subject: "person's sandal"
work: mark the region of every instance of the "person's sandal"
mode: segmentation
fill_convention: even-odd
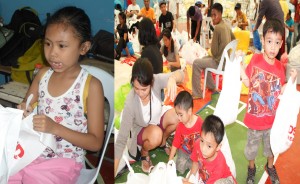
[[[164,150],[167,155],[170,155],[171,149],[168,145],[167,142],[164,146],[160,146],[159,148]]]
[[[142,171],[146,173],[149,173],[151,167],[152,165],[153,167],[152,162],[149,155],[147,156],[141,156],[141,163]],[[145,164],[148,164],[148,166],[145,166]]]

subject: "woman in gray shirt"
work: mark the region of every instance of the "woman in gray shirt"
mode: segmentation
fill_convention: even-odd
[[[132,75],[131,80],[132,88],[128,95],[127,94],[125,105],[122,113],[121,126],[115,144],[115,158],[114,162],[115,166],[115,170],[114,174],[116,175],[120,160],[127,144],[129,155],[137,161],[142,160],[142,170],[147,173],[152,164],[148,151],[159,147],[165,148],[166,140],[173,131],[174,133],[179,120],[173,107],[164,112],[162,107],[161,94],[162,89],[167,88],[168,92],[167,93],[171,100],[175,99],[177,87],[177,83],[183,82],[184,78],[184,74],[180,69],[174,72],[168,73],[153,74],[153,68],[150,62],[147,58],[139,58],[134,64],[132,70]],[[142,148],[138,149],[138,144]]]
[[[174,42],[173,38],[172,38],[170,30],[166,29],[162,32],[163,41],[164,43],[161,47],[160,51],[166,58],[168,62],[168,67],[171,71],[172,72],[176,70],[181,69],[181,66],[179,58],[178,49],[175,43]]]

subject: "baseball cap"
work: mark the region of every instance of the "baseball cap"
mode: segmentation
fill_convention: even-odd
[[[202,3],[202,1],[197,1],[196,0],[195,5],[201,5]]]
[[[241,5],[242,4],[238,3],[236,4],[234,9],[237,10],[237,9],[241,9]]]

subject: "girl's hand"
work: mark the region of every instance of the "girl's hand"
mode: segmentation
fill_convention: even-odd
[[[54,134],[55,129],[58,124],[52,120],[52,119],[45,115],[34,115],[33,118],[33,128],[35,131],[47,133]]]
[[[177,86],[175,76],[170,76],[168,80],[167,89],[167,96],[169,96],[171,101],[174,101],[177,91]]]
[[[183,184],[190,184],[190,183],[187,178],[183,178],[182,181]]]
[[[28,115],[32,113],[33,109],[31,105],[29,104],[26,110],[26,104],[27,103],[24,102],[20,103],[18,106],[17,104],[17,109],[23,110],[24,111],[23,116],[23,118],[27,117]]]

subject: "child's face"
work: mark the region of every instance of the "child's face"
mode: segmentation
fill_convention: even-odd
[[[139,97],[142,101],[147,99],[147,98],[150,94],[151,85],[150,87],[150,85],[146,86],[142,86],[138,81],[138,80],[135,79],[133,83],[133,87],[135,92]]]
[[[82,44],[80,43],[81,41],[79,37],[75,35],[75,31],[76,32],[72,26],[63,24],[50,24],[46,29],[44,45],[44,50],[45,56],[48,62],[52,68],[55,72],[62,72],[67,70],[78,64],[78,60],[80,55],[84,55],[88,50],[90,45],[86,42]]]
[[[273,62],[274,59],[277,55],[281,47],[283,41],[282,40],[282,35],[279,33],[275,33],[271,30],[266,32],[264,39],[263,37],[262,43],[264,47],[264,51],[265,55],[264,59],[268,62],[271,61]]]
[[[212,19],[213,25],[215,25],[219,24],[222,19],[222,13],[215,9],[212,9],[211,13],[211,17]]]
[[[201,132],[200,143],[200,148],[203,156],[207,161],[211,161],[214,160],[217,155],[217,151],[219,151],[221,144],[218,145],[213,134],[214,133],[209,132],[207,133],[203,131]]]
[[[186,124],[190,122],[192,117],[192,108],[190,108],[187,110],[184,109],[177,105],[176,107],[175,105],[175,110],[179,120],[181,122],[184,124]]]
[[[124,22],[124,20],[121,15],[118,15],[119,20],[120,24],[123,24]]]
[[[164,4],[163,3],[160,7],[160,9],[163,15],[164,14],[166,13],[166,5]]]

